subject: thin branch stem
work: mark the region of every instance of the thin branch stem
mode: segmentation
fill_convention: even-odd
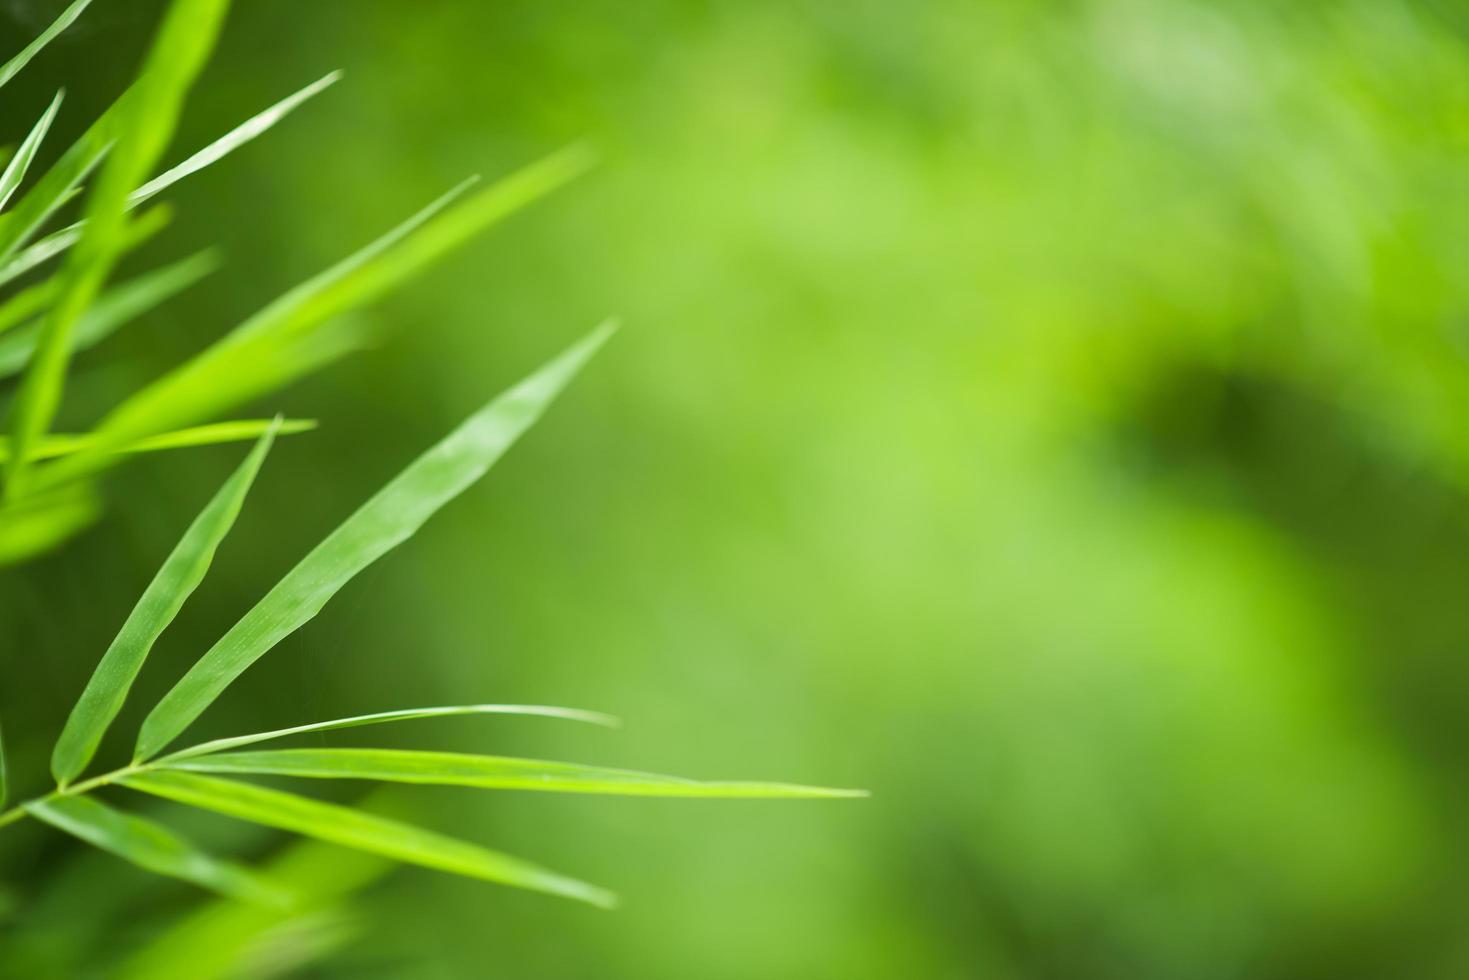
[[[145,763],[131,765],[64,787],[60,787],[42,796],[16,805],[10,809],[0,813],[0,828],[24,819],[28,814],[26,807],[30,804],[73,796],[80,796],[92,790],[115,782],[129,775],[149,770],[153,766]]]
[[[0,811],[0,829],[17,822],[29,815],[26,807],[30,804],[72,796],[79,796],[98,788],[114,783],[127,776],[152,770],[159,767],[165,767],[169,761],[182,757],[199,754],[199,750],[214,744],[205,742],[147,761],[138,760],[110,772],[63,787],[59,786],[51,792],[37,798],[19,803],[7,810]]]

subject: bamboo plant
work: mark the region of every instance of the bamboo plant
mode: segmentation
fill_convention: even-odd
[[[519,714],[601,724],[613,721],[596,712],[534,705],[478,704],[387,711],[174,747],[196,719],[247,669],[310,619],[359,572],[414,534],[430,517],[482,477],[539,417],[614,331],[606,324],[478,411],[398,474],[310,552],[194,664],[146,715],[127,766],[92,775],[93,760],[157,640],[208,572],[277,436],[308,427],[297,419],[212,421],[220,415],[351,350],[361,338],[334,318],[382,295],[505,215],[556,188],[586,167],[585,150],[568,149],[478,192],[460,185],[366,248],[280,297],[205,351],[122,401],[85,434],[53,433],[72,355],[211,271],[213,259],[198,255],[109,289],[106,283],[121,254],[159,229],[162,212],[139,208],[173,183],[251,140],[336,79],[332,74],[272,107],[158,177],[147,178],[165,151],[188,90],[213,45],[227,8],[227,0],[174,0],[138,81],[30,189],[15,197],[62,103],[58,94],[14,153],[0,178],[0,227],[0,286],[14,281],[54,256],[65,256],[59,271],[12,294],[0,306],[0,365],[24,373],[11,407],[0,518],[0,560],[21,558],[58,543],[95,516],[95,480],[129,453],[254,438],[252,449],[184,532],[103,655],[54,744],[50,767],[55,789],[12,805],[0,740],[0,831],[23,820],[36,820],[151,872],[185,880],[232,898],[287,910],[304,899],[288,880],[206,852],[163,824],[99,799],[102,789],[149,795],[388,859],[609,906],[615,899],[602,888],[499,852],[375,814],[368,807],[333,804],[238,778],[251,776],[358,780],[552,792],[677,797],[768,798],[849,797],[861,792],[776,783],[704,782],[632,771],[511,757],[369,748],[258,748],[296,735],[455,715]],[[76,0],[53,25],[0,70],[1,86],[84,11],[90,0]],[[42,228],[90,181],[80,220],[42,237]]]

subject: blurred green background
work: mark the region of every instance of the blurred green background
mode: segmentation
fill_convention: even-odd
[[[1469,8],[1442,0],[1198,3],[1185,0],[505,1],[254,0],[239,3],[170,160],[335,67],[347,78],[259,142],[174,191],[175,225],[135,260],[140,268],[217,242],[225,270],[83,359],[66,409],[76,425],[474,171],[493,177],[581,137],[603,155],[597,172],[503,227],[373,312],[381,346],[259,405],[324,422],[279,447],[207,584],[156,650],[129,719],[379,482],[480,403],[609,313],[627,323],[616,343],[503,466],[243,679],[198,726],[210,736],[409,705],[489,700],[575,704],[627,718],[616,734],[514,719],[437,722],[382,738],[718,777],[762,777],[872,788],[865,803],[725,804],[417,791],[383,798],[428,823],[615,887],[626,906],[614,915],[329,851],[296,853],[299,874],[344,897],[260,937],[235,976],[610,978],[1455,978],[1467,976],[1469,663]],[[108,520],[55,555],[0,576],[0,701],[19,779],[39,781],[54,733],[107,642],[173,541],[241,453],[226,447],[155,457],[112,479]],[[261,931],[189,892],[20,825],[0,842],[0,975],[21,977],[205,976],[191,936]],[[99,0],[80,26],[7,91],[2,132],[16,136],[61,83],[70,90],[59,128],[74,134],[127,83],[161,6]],[[7,51],[52,17],[61,4],[6,0],[0,23]],[[269,856],[280,839],[201,820],[197,832]]]

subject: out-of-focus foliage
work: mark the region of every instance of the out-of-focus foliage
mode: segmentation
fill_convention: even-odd
[[[330,377],[296,387],[278,407],[327,424],[276,450],[292,478],[264,488],[243,548],[154,658],[184,666],[351,501],[571,324],[615,310],[628,322],[620,347],[499,482],[356,591],[220,704],[219,734],[398,705],[475,699],[586,704],[636,720],[611,750],[574,730],[555,735],[557,755],[709,774],[771,773],[873,788],[871,803],[839,811],[705,810],[698,819],[654,801],[584,808],[444,788],[430,818],[446,831],[485,833],[622,887],[627,907],[608,917],[422,876],[392,877],[301,928],[299,948],[333,950],[315,975],[461,977],[498,962],[513,977],[1459,978],[1469,971],[1462,931],[1466,640],[1469,261],[1469,18],[1449,2],[1207,3],[1182,0],[533,3],[258,0],[237,10],[183,130],[201,138],[277,93],[272,80],[344,67],[347,80],[303,127],[180,192],[173,240],[222,246],[233,274],[172,305],[80,366],[97,403],[204,345],[196,324],[223,322],[417,206],[419,191],[471,170],[500,171],[555,143],[588,136],[605,158],[598,174],[378,312],[393,338]],[[117,518],[0,589],[0,702],[13,761],[45,757],[16,733],[52,730],[128,605],[229,460],[203,454],[122,473]],[[147,953],[193,905],[33,836],[0,843],[12,925],[33,964]],[[102,106],[129,63],[77,36],[68,51],[92,72],[66,104]],[[31,69],[8,88],[6,132],[24,132],[63,78]],[[98,14],[119,49],[151,13],[140,3]],[[531,744],[509,727],[467,739],[498,752]]]

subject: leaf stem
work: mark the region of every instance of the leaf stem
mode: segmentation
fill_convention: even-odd
[[[99,787],[113,783],[127,776],[146,771],[152,768],[149,764],[133,764],[65,787],[59,787],[51,792],[31,800],[20,803],[8,810],[0,812],[0,828],[19,821],[28,815],[27,805],[72,796],[79,796]]]
[[[126,766],[73,784],[61,785],[49,793],[17,804],[9,809],[0,812],[0,829],[25,818],[28,814],[26,807],[31,804],[67,797],[84,795],[94,789],[114,783],[130,775],[148,772],[165,765],[172,760],[197,754],[200,749],[208,748],[211,743],[202,743],[147,761],[135,760]]]

